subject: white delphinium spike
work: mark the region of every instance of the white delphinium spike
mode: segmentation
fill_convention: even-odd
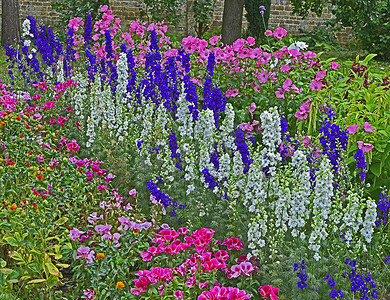
[[[123,124],[123,117],[122,112],[127,109],[127,101],[128,103],[127,95],[128,73],[127,71],[128,67],[126,54],[122,52],[117,63],[118,83],[116,90],[116,127],[117,131],[116,136],[119,142],[123,140],[123,133],[122,133],[124,129]]]
[[[328,220],[331,205],[331,201],[333,194],[333,175],[329,160],[325,155],[320,164],[319,169],[316,173],[316,185],[314,189],[313,207],[312,212],[313,210],[312,231],[309,240],[309,249],[313,250],[314,252],[318,252],[320,247],[320,242],[326,238],[328,234],[326,231],[327,227],[327,218]],[[314,258],[319,259],[318,253]]]
[[[276,108],[270,108],[270,111],[264,111],[260,116],[262,129],[263,129],[262,135],[262,139],[264,147],[262,151],[262,165],[265,167],[269,166],[269,172],[271,177],[275,176],[276,170],[277,165],[282,159],[280,155],[277,151],[277,147],[281,144],[281,136],[280,117],[278,112]]]
[[[367,243],[370,243],[372,239],[372,235],[374,231],[376,218],[377,216],[377,205],[375,201],[369,198],[366,202],[366,206],[367,206],[365,213],[365,219],[364,217],[363,227],[360,231],[364,238]]]
[[[186,97],[186,93],[184,91],[184,85],[183,83],[182,91],[177,102],[177,112],[176,114],[178,125],[179,123],[178,132],[183,139],[185,137],[191,140],[193,139],[194,121],[192,116],[188,109],[188,102],[185,97]]]
[[[88,83],[86,78],[80,73],[75,74],[75,80],[77,84],[77,89],[76,89],[74,94],[73,94],[72,98],[74,102],[74,107],[76,116],[83,120],[84,118],[84,113],[83,111],[84,107],[84,103],[86,103],[87,96],[87,92],[86,88]]]
[[[232,105],[229,103],[227,103],[225,109],[225,117],[220,128],[222,145],[223,143],[227,149],[233,149],[234,147],[234,138],[233,134],[234,130],[234,122],[235,114]]]
[[[113,129],[114,131],[116,128],[115,107],[114,103],[110,86],[106,83],[103,88],[102,95],[102,101],[104,105],[104,120],[106,124],[106,125],[110,131],[110,137],[113,133]]]
[[[66,80],[64,80],[64,75],[63,60],[59,59],[57,63],[58,68],[57,79],[58,82],[62,83]]]
[[[194,132],[194,136],[195,140],[199,141],[201,144],[205,146],[207,150],[212,151],[213,143],[213,136],[215,128],[215,124],[214,120],[213,113],[211,110],[207,109],[208,110],[202,111],[199,114],[199,118],[195,125]]]
[[[308,206],[310,202],[309,198],[311,193],[310,182],[310,169],[305,155],[301,150],[297,150],[292,157],[292,166],[294,169],[293,174],[292,195],[290,207],[289,212],[290,217],[288,225],[292,230],[292,234],[294,237],[298,236],[299,231],[298,228],[302,228],[305,226],[305,222],[308,218],[310,213]]]

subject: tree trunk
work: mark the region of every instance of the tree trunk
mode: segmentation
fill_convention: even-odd
[[[6,43],[12,45],[20,42],[20,38],[21,34],[20,32],[19,9],[19,0],[2,0],[2,20],[1,45],[4,47]]]
[[[239,38],[241,37],[242,23],[244,0],[224,0],[224,5],[222,25],[222,43],[230,45]]]

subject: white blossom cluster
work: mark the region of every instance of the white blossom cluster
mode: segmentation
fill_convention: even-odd
[[[117,63],[118,83],[116,89],[116,137],[119,141],[123,141],[124,139],[123,135],[123,131],[128,128],[128,122],[126,119],[123,123],[123,110],[126,110],[128,101],[127,95],[128,73],[127,71],[128,67],[126,54],[122,52]]]
[[[97,77],[92,85],[91,89],[91,93],[89,99],[90,103],[89,112],[90,116],[88,116],[87,121],[87,125],[86,123],[87,129],[86,134],[88,138],[86,145],[88,148],[92,146],[95,141],[96,135],[96,129],[99,129],[99,126],[102,119],[102,115],[101,100],[102,96],[101,87],[101,83],[100,79],[96,76]]]
[[[77,73],[74,78],[74,79],[78,85],[78,87],[72,97],[72,99],[74,102],[75,115],[79,117],[82,121],[84,118],[84,114],[83,107],[84,109],[84,104],[86,104],[88,98],[87,93],[87,87],[88,83],[86,77],[81,74],[82,73]]]
[[[276,167],[281,160],[282,160],[280,154],[276,151],[277,147],[281,144],[281,136],[280,117],[276,107],[269,109],[269,111],[265,111],[260,115],[262,131],[262,141],[264,147],[262,153],[262,163],[263,167],[269,167],[270,176],[273,177],[276,175]]]
[[[310,212],[309,207],[310,202],[309,198],[311,193],[310,184],[310,169],[305,155],[301,150],[297,150],[292,157],[293,177],[295,184],[292,188],[292,195],[289,210],[289,216],[290,214],[288,225],[292,230],[292,236],[297,237],[299,232],[301,233],[301,237],[305,235],[304,230],[300,231],[299,229],[304,227],[309,217]]]
[[[314,190],[313,206],[312,210],[313,214],[312,229],[309,240],[309,249],[310,249],[318,253],[314,255],[317,260],[320,258],[318,254],[320,247],[320,242],[325,239],[328,235],[327,230],[327,222],[329,215],[331,206],[331,202],[333,194],[333,175],[330,164],[329,159],[324,155],[320,164],[319,169],[316,173],[316,184]]]

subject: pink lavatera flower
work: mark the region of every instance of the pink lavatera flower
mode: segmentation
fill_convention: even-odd
[[[363,141],[357,141],[358,147],[360,149],[364,152],[368,152],[372,150],[375,147],[371,144],[362,142]]]

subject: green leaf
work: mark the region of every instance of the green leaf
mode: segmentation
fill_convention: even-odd
[[[62,278],[62,274],[61,273],[58,269],[53,263],[47,262],[46,261],[45,265],[48,271],[51,275],[56,276]]]
[[[380,177],[381,173],[382,165],[382,163],[375,163],[370,166],[370,170],[376,177]]]
[[[2,268],[1,270],[0,268],[0,273],[5,274],[3,275],[8,275],[14,272],[16,272],[12,269],[6,268]]]
[[[11,230],[12,226],[11,228],[11,224],[5,221],[4,221],[0,223],[0,229],[6,230],[7,231]]]
[[[5,268],[6,264],[7,265],[6,261],[1,258],[0,259],[0,266],[1,268]]]
[[[15,238],[11,236],[4,236],[3,239],[5,241],[10,245],[16,247],[18,246],[18,244]]]
[[[67,217],[63,217],[59,219],[54,222],[55,225],[60,226],[67,222],[68,220],[68,218]]]
[[[29,284],[36,284],[46,282],[46,279],[36,279],[32,280],[26,283]]]
[[[368,55],[367,55],[363,62],[364,65],[368,65],[366,64],[375,57],[378,55],[376,54],[370,54]]]
[[[50,288],[54,287],[58,282],[58,277],[54,276],[50,276],[48,280],[47,281],[47,286]]]

